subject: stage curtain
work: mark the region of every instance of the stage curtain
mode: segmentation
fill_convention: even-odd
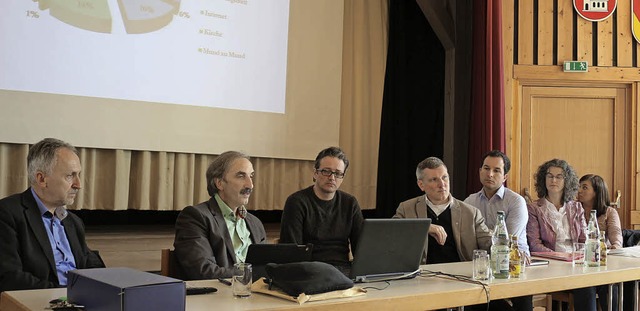
[[[393,216],[400,202],[424,193],[418,188],[415,174],[417,164],[428,156],[436,156],[442,158],[444,134],[444,76],[445,52],[438,38],[418,5],[415,1],[391,1],[389,5],[389,42],[382,111],[378,173],[377,202],[376,213],[378,217],[385,218]]]
[[[388,20],[388,5],[386,0],[346,0],[344,12],[345,16],[343,48],[342,93],[340,136],[340,144],[347,154],[351,162],[350,167],[341,189],[355,195],[363,209],[375,209],[376,198],[378,158],[383,89],[387,54]]]
[[[496,149],[504,152],[506,147],[505,136],[504,85],[502,42],[502,20],[501,13],[502,7],[501,0],[474,1],[473,12],[473,55],[472,78],[472,101],[470,114],[467,185],[467,194],[477,192],[482,186],[479,180],[478,172],[482,155],[491,150]]]

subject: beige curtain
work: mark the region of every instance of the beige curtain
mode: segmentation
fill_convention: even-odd
[[[341,188],[357,197],[363,209],[375,209],[378,148],[383,84],[387,45],[387,0],[345,0],[343,50],[342,96],[340,128],[340,146],[344,149],[351,161],[349,172]],[[204,174],[209,163],[214,159],[215,155],[85,148],[79,148],[82,167],[82,189],[71,209],[104,210],[180,210],[185,207],[208,199]],[[256,174],[255,191],[250,200],[249,210],[281,210],[288,195],[312,183],[313,161],[263,158],[252,158]],[[26,171],[26,158],[29,146],[25,144],[0,143],[0,197],[24,191],[28,186]]]
[[[341,189],[355,195],[363,209],[374,209],[376,205],[376,192],[380,126],[385,69],[386,63],[388,28],[388,6],[386,0],[369,1],[365,0],[346,0],[344,12],[343,63],[341,115],[340,130],[340,144],[349,157],[351,162],[349,171],[342,185]]]

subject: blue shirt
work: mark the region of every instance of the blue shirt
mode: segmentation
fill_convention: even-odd
[[[529,254],[529,249],[526,234],[526,228],[528,220],[528,211],[526,203],[523,197],[502,185],[492,197],[491,200],[487,198],[483,189],[476,193],[472,194],[463,201],[479,209],[485,219],[485,223],[492,231],[496,224],[498,211],[504,211],[507,230],[510,235],[517,235],[519,249]]]
[[[49,239],[49,243],[53,252],[59,283],[62,287],[67,285],[67,275],[68,271],[76,269],[75,259],[73,254],[62,223],[62,220],[69,214],[64,206],[59,207],[54,211],[55,215],[50,212],[44,205],[33,189],[31,187],[31,191],[36,201]]]

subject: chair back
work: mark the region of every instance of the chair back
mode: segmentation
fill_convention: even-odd
[[[622,231],[623,239],[623,247],[629,247],[639,245],[640,241],[640,230],[623,229]]]
[[[160,273],[161,275],[178,279],[184,279],[184,274],[182,271],[182,269],[177,260],[174,250],[166,249],[161,249],[161,268]]]

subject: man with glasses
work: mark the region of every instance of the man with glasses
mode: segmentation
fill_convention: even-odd
[[[349,253],[350,247],[355,251],[363,221],[363,216],[359,205],[355,197],[342,191],[338,190],[345,176],[349,162],[344,152],[339,147],[330,147],[321,151],[316,158],[314,166],[313,178],[314,184],[289,196],[286,201],[282,217],[281,226],[280,243],[313,244],[312,260],[325,262],[333,265],[345,272],[350,266]]]

